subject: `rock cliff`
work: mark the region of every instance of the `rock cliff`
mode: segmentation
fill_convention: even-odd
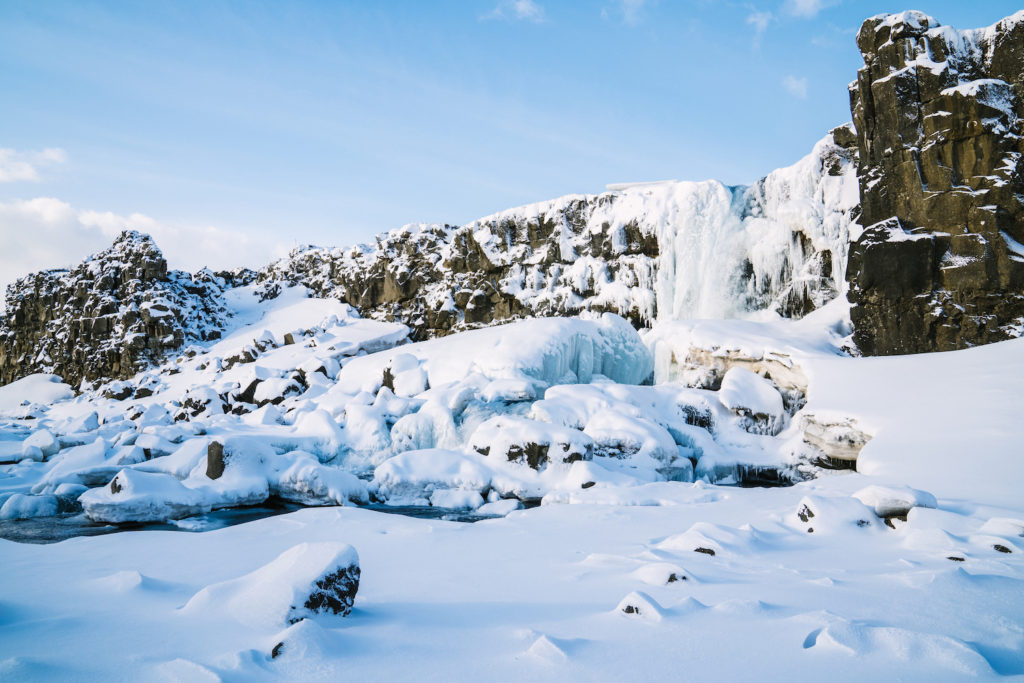
[[[874,355],[950,350],[1019,336],[1024,327],[1024,120],[1024,10],[985,29],[957,31],[918,11],[872,17],[863,24],[856,41],[865,61],[849,91],[858,147],[863,234],[851,245],[847,273],[855,342],[865,354]]]
[[[56,373],[73,385],[98,379],[127,377],[188,342],[216,339],[228,313],[221,297],[226,283],[206,270],[195,275],[167,270],[167,263],[151,237],[127,230],[106,250],[93,255],[73,269],[42,271],[18,280],[7,289],[7,311],[0,323],[0,385],[35,372]]]
[[[277,282],[305,285],[318,295],[345,300],[367,316],[409,324],[418,340],[525,316],[574,315],[582,311],[616,312],[640,327],[659,319],[698,317],[733,317],[758,309],[798,318],[834,298],[842,291],[849,231],[857,212],[855,136],[845,125],[832,132],[796,165],[773,172],[751,186],[730,187],[714,181],[641,184],[594,195],[575,195],[502,212],[462,226],[413,225],[378,236],[375,244],[342,249],[302,248],[259,272],[258,279],[271,291]]]

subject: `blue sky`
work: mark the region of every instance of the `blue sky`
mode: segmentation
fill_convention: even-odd
[[[104,245],[121,225],[151,230],[175,267],[258,265],[298,242],[340,245],[369,240],[374,233],[416,221],[462,223],[504,208],[576,192],[599,192],[610,182],[715,178],[743,184],[803,156],[828,129],[850,119],[846,87],[861,64],[853,36],[865,16],[909,8],[889,2],[842,0],[614,0],[572,3],[541,0],[438,2],[48,2],[7,0],[0,5],[0,249],[0,282],[39,267],[65,265]],[[988,25],[1020,8],[1018,2],[918,2],[916,7],[960,28]]]

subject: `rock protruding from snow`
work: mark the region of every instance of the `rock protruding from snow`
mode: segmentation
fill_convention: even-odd
[[[0,322],[0,385],[34,373],[56,373],[76,387],[82,380],[126,378],[188,342],[218,338],[228,312],[221,297],[227,283],[206,270],[193,275],[167,269],[166,261],[150,236],[126,230],[105,250],[93,255],[71,270],[49,270],[26,276],[9,286],[6,295],[7,310]]]
[[[831,417],[806,413],[800,419],[803,429],[803,442],[815,450],[819,454],[814,459],[817,464],[825,467],[837,469],[854,469],[858,454],[872,437],[861,428],[856,419],[845,417]]]
[[[1024,334],[1024,167],[1024,11],[984,29],[959,31],[919,12],[875,16],[865,21],[856,38],[865,63],[851,89],[851,104],[859,150],[859,178],[864,232],[851,247],[847,274],[855,343],[868,356],[953,350],[1006,339]]]
[[[616,608],[616,612],[629,616],[655,622],[661,621],[664,614],[663,608],[649,595],[640,591],[634,591],[621,600]]]
[[[183,608],[185,614],[226,615],[242,623],[263,627],[282,627],[317,614],[350,615],[359,586],[361,572],[357,552],[352,546],[336,542],[301,543],[286,551],[268,564],[244,576],[208,586],[196,594]]]

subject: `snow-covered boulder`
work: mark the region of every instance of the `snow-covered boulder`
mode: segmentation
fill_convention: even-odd
[[[53,495],[28,495],[17,493],[8,498],[0,508],[0,520],[12,520],[54,516],[58,514],[59,508],[59,499]]]
[[[450,489],[460,489],[480,493],[485,492],[491,485],[492,473],[483,456],[439,449],[429,449],[402,453],[387,460],[376,468],[373,482],[391,503],[401,502],[426,501],[435,490]]]
[[[39,429],[30,434],[22,443],[23,455],[26,448],[37,447],[45,459],[51,457],[58,453],[60,449],[60,443],[52,433],[45,429]]]
[[[350,502],[365,503],[369,502],[369,494],[366,483],[354,475],[338,468],[321,465],[313,455],[299,451],[281,456],[281,460],[290,461],[289,465],[272,476],[270,483],[272,492],[280,498],[305,505],[343,505]]]
[[[615,611],[626,616],[635,617],[654,622],[662,621],[664,613],[663,608],[649,595],[640,591],[634,591],[623,598],[617,606]]]
[[[360,570],[358,554],[350,545],[334,542],[301,543],[286,551],[265,566],[238,578],[207,586],[193,596],[183,608],[184,614],[195,615],[226,616],[250,626],[278,628],[317,614],[350,615],[359,586]]]
[[[156,521],[176,519],[209,512],[211,508],[209,498],[200,491],[187,487],[170,475],[123,469],[113,478],[108,486],[88,490],[78,498],[89,520],[112,523]]]
[[[470,446],[479,453],[498,460],[525,464],[536,470],[543,469],[548,462],[567,463],[591,459],[593,450],[593,438],[577,430],[514,416],[497,416],[486,421],[477,427],[470,439]]]
[[[604,410],[597,413],[587,422],[584,433],[593,439],[595,446],[595,455],[623,458],[638,457],[647,457],[659,462],[669,462],[677,457],[679,451],[670,433],[653,421],[640,416],[627,416],[612,410]]]
[[[720,403],[741,418],[742,425],[747,431],[758,434],[776,435],[783,428],[785,414],[782,396],[770,381],[744,368],[734,367],[725,374],[718,395]]]
[[[833,417],[805,413],[801,417],[801,424],[803,428],[803,442],[818,452],[817,463],[826,466],[838,468],[853,468],[862,449],[872,437],[859,425],[856,419],[845,417]]]
[[[938,506],[935,496],[928,492],[906,487],[892,487],[876,485],[871,485],[854,493],[853,497],[873,509],[876,515],[883,518],[898,517],[905,517],[914,507],[934,508]]]

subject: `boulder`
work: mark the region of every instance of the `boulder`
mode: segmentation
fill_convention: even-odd
[[[855,344],[866,355],[883,355],[950,350],[1008,339],[1024,333],[1024,122],[1024,24],[1019,13],[985,29],[962,31],[942,26],[933,18],[918,12],[874,16],[863,23],[856,40],[865,62],[851,88],[851,105],[857,136],[862,225],[868,226],[850,248],[846,272]]]
[[[358,590],[361,573],[357,551],[349,545],[335,542],[301,543],[284,552],[271,562],[243,576],[205,587],[191,598],[182,610],[186,613],[230,617],[251,627],[279,628],[318,614],[349,616]]]

